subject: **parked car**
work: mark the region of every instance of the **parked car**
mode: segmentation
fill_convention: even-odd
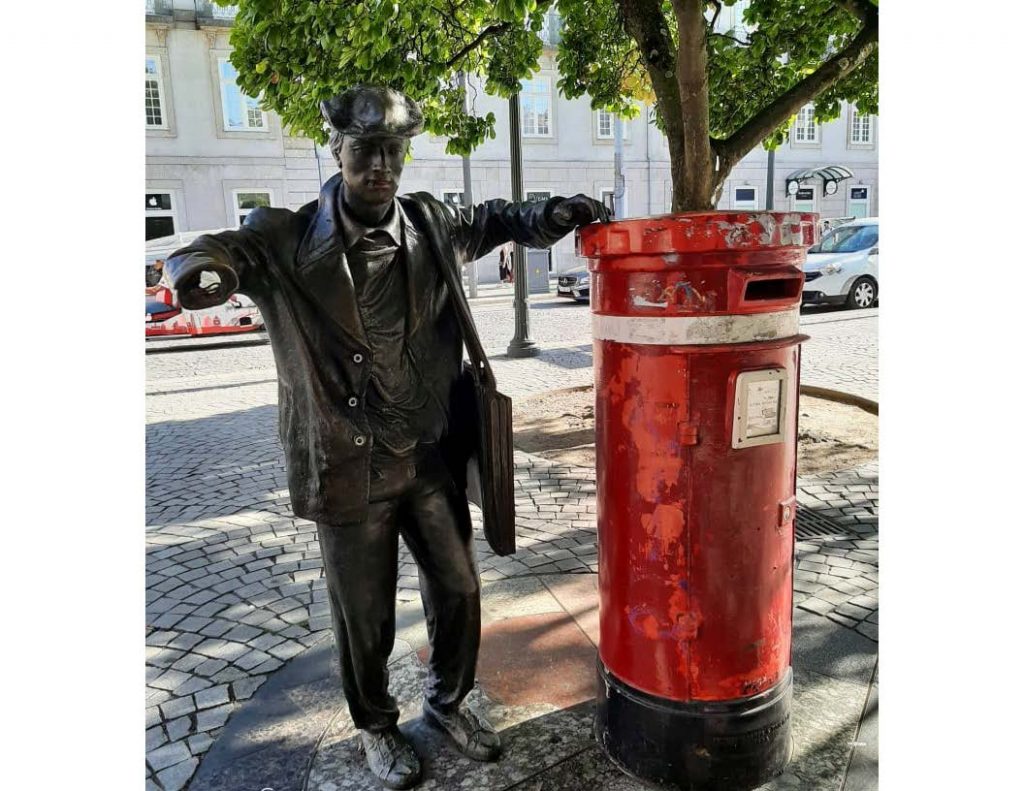
[[[590,274],[586,265],[567,270],[559,275],[557,287],[557,296],[572,299],[578,302],[590,302]]]
[[[827,304],[844,304],[850,308],[866,308],[874,306],[878,299],[878,218],[861,218],[835,228],[825,234],[819,243],[808,250],[803,295],[803,305]]]

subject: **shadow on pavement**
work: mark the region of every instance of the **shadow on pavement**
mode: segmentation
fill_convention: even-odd
[[[321,791],[340,787],[357,790],[378,788],[357,750],[357,736],[344,706],[332,639],[327,637],[273,675],[233,717],[200,766],[189,791],[233,791],[244,788],[272,788],[276,791]],[[619,772],[600,754],[592,735],[592,698],[558,708],[530,701],[530,676],[510,661],[517,692],[511,696],[480,675],[484,688],[476,687],[468,702],[487,716],[501,732],[506,752],[497,764],[475,764],[456,753],[443,736],[421,719],[419,708],[426,671],[419,656],[408,653],[395,656],[391,664],[391,689],[404,713],[400,725],[424,760],[426,786],[442,789],[560,789],[566,791],[637,790],[644,787]],[[797,613],[794,652],[795,685],[793,723],[796,750],[793,761],[783,776],[765,786],[765,791],[798,788],[841,789],[874,666],[873,643],[818,616]],[[522,632],[535,655],[528,660],[535,666],[559,667],[558,648],[545,647],[545,629],[535,620]],[[861,775],[869,781],[875,765],[865,760]],[[555,615],[549,630],[556,633],[563,625]],[[499,657],[503,647],[497,639],[490,648]]]

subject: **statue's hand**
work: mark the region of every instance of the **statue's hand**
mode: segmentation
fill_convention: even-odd
[[[600,202],[582,193],[569,198],[561,199],[552,211],[552,218],[560,224],[574,228],[597,221],[604,222],[610,222],[610,216],[606,207]]]
[[[203,269],[186,274],[177,284],[178,300],[182,307],[192,310],[197,310],[215,306],[224,302],[237,286],[237,279],[231,271],[230,277],[222,277],[219,271]]]

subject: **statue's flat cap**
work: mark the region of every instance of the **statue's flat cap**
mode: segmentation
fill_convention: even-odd
[[[331,99],[321,102],[320,107],[323,117],[334,130],[347,136],[392,136],[410,138],[420,134],[423,128],[423,116],[418,104],[409,97],[398,91],[389,88],[370,86],[356,86]]]

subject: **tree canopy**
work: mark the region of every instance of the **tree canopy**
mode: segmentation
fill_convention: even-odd
[[[448,138],[447,152],[464,155],[496,132],[493,113],[466,112],[457,72],[482,75],[485,92],[508,98],[538,69],[544,45],[541,33],[556,7],[561,21],[557,48],[558,88],[568,98],[589,96],[592,106],[635,117],[639,101],[653,105],[655,122],[669,140],[675,211],[710,208],[730,169],[756,145],[776,146],[783,141],[793,116],[811,100],[821,123],[838,117],[844,100],[866,113],[877,113],[878,9],[874,0],[751,0],[739,3],[743,23],[725,31],[718,19],[739,0],[384,0],[241,0],[230,39],[241,88],[281,116],[290,128],[322,142],[326,138],[318,103],[357,83],[385,84],[408,93],[422,104],[427,131]]]

